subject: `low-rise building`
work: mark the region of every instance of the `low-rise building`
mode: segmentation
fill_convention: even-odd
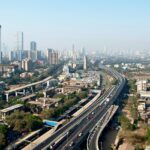
[[[136,84],[137,86],[137,92],[139,93],[141,91],[146,91],[147,89],[147,80],[139,80],[139,82],[138,80]]]
[[[82,87],[83,86],[78,85],[70,86],[72,85],[67,85],[62,88],[62,93],[66,94],[67,93],[80,92]]]
[[[53,98],[46,97],[42,98],[36,99],[36,101],[32,101],[28,102],[32,105],[35,105],[42,108],[42,109],[46,109],[44,108],[49,109],[51,107],[57,107],[59,102],[60,102],[61,98]]]
[[[29,72],[23,72],[25,73],[21,73],[20,76],[22,78],[29,78],[33,76],[33,73]]]
[[[0,74],[6,76],[6,77],[10,75],[11,73],[15,72],[15,70],[19,67],[15,65],[4,65],[0,64]]]
[[[146,105],[144,104],[146,103],[140,103],[138,106],[138,111],[141,112],[145,112]]]
[[[143,98],[150,98],[150,91],[140,91],[140,97]]]

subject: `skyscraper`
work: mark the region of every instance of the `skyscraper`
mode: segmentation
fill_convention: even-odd
[[[37,59],[37,52],[39,52],[35,50],[31,50],[30,53],[30,58],[32,61],[36,61]]]
[[[22,52],[24,49],[24,41],[23,32],[18,32],[17,35],[17,54],[18,60],[20,60],[21,62],[22,58]]]
[[[83,56],[87,55],[86,54],[85,48],[82,48],[81,51],[81,55]]]
[[[55,51],[51,49],[47,49],[47,59],[49,64],[52,65],[58,64],[59,60],[58,59],[58,52]]]
[[[0,26],[0,65],[2,62],[2,57],[1,44],[1,24]]]
[[[17,50],[23,50],[24,48],[24,41],[23,32],[18,32],[17,35]]]
[[[37,45],[35,41],[31,41],[30,44],[30,53],[29,51],[30,55],[30,58],[32,61],[36,61],[37,59]]]
[[[21,63],[21,68],[26,71],[30,71],[31,69],[31,60],[29,59],[23,59]]]
[[[47,48],[45,52],[46,61],[47,59],[48,61],[49,53],[52,53],[53,50],[49,48]]]
[[[76,61],[77,56],[75,48],[75,45],[73,43],[72,48],[72,57],[73,61]]]
[[[83,69],[86,70],[87,70],[87,56],[84,56],[84,60]]]
[[[37,45],[35,41],[31,41],[30,44],[30,50],[32,51],[33,50],[37,50]]]

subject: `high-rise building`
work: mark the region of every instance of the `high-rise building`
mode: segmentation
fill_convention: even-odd
[[[29,51],[27,50],[23,50],[22,53],[22,59],[30,58],[29,57]]]
[[[34,51],[37,50],[37,45],[35,41],[31,41],[30,44],[30,48],[31,52],[33,49]]]
[[[36,61],[37,59],[37,52],[39,52],[35,50],[31,50],[30,53],[30,58],[32,61]]]
[[[53,65],[58,64],[59,60],[58,62],[58,52],[55,51],[51,49],[47,49],[47,55],[48,57],[47,58],[48,62],[50,65],[55,64]]]
[[[29,57],[32,61],[36,61],[38,58],[38,54],[39,54],[37,50],[37,45],[35,41],[31,41],[30,44],[30,48]]]
[[[17,35],[17,50],[23,50],[24,48],[24,41],[23,32],[18,32]]]
[[[81,51],[81,55],[83,56],[87,55],[86,54],[85,48],[82,48]]]
[[[83,69],[86,70],[87,70],[87,56],[84,56],[84,60]]]
[[[9,54],[9,59],[10,61],[14,61],[16,58],[16,52],[14,51],[10,51]]]
[[[76,61],[77,55],[76,54],[75,45],[73,43],[72,48],[72,57],[73,61]]]
[[[41,60],[42,59],[42,55],[40,54],[42,54],[40,49],[39,51],[38,49],[37,54],[37,60]]]
[[[21,62],[22,58],[22,52],[24,49],[24,41],[23,32],[18,32],[17,35],[17,56],[18,60],[20,60]]]
[[[51,58],[51,64],[58,64],[59,60],[58,62],[58,52],[54,52],[50,55],[52,55]]]
[[[29,59],[23,59],[21,62],[21,68],[26,71],[30,71],[31,69],[31,60]]]
[[[0,26],[0,65],[2,62],[2,58],[1,45],[1,24]]]
[[[49,54],[49,52],[50,54],[53,50],[49,48],[47,48],[45,52],[46,61],[47,59],[48,61]]]

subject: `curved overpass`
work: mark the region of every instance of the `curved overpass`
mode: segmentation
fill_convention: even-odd
[[[112,93],[112,98],[111,96],[110,100],[109,108],[99,121],[92,129],[90,132],[90,133],[87,139],[87,150],[97,150],[101,149],[99,147],[99,139],[101,135],[102,132],[113,116],[117,110],[117,108],[120,106],[116,106],[110,105],[111,104],[113,104],[113,103],[116,99],[120,93],[123,88],[125,84],[125,78],[122,76],[117,72],[111,69],[107,69],[106,67],[106,70],[110,71],[119,82],[118,83],[116,86],[116,90]],[[115,108],[113,109],[113,106]],[[110,110],[112,109],[114,110]]]

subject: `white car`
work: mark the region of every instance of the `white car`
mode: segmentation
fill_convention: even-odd
[[[92,115],[96,113],[94,112],[92,112]]]
[[[72,141],[69,145],[70,147],[73,146],[74,142]]]
[[[79,134],[78,136],[80,136],[78,137],[82,136],[82,132],[80,133]]]

